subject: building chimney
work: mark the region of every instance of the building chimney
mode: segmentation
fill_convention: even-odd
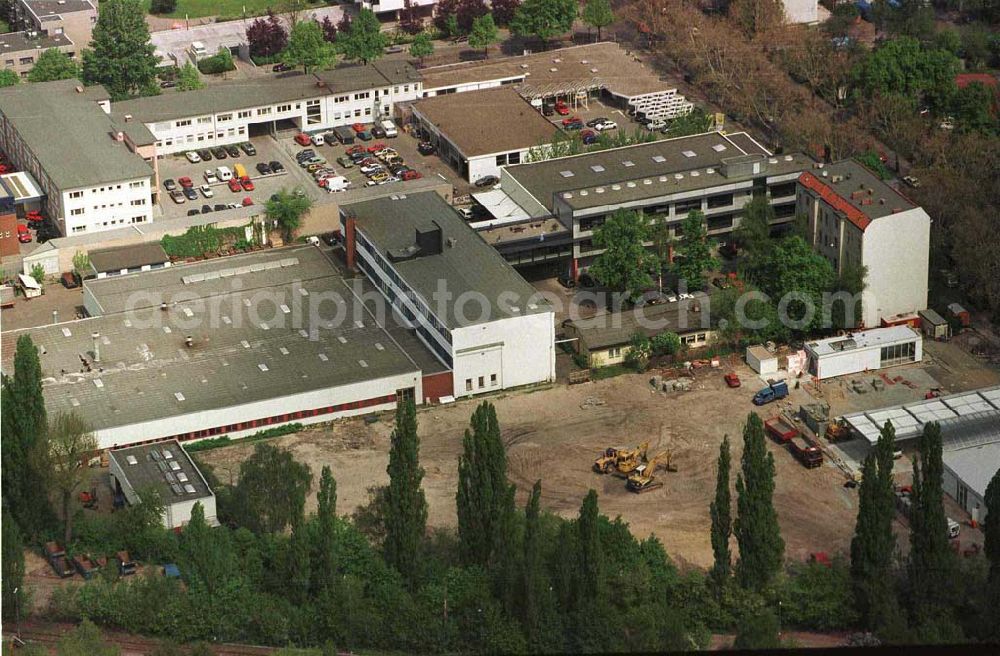
[[[133,118],[131,114],[125,114],[124,117],[124,119],[126,123],[131,122],[132,118]]]
[[[185,343],[186,347],[190,348],[193,347],[193,338],[190,334],[185,337]]]
[[[124,133],[120,131],[119,131],[114,134],[114,140],[118,142],[123,142],[124,140]]]
[[[75,88],[76,92],[82,94],[84,91],[84,87],[80,85],[77,85]]]
[[[161,302],[160,306],[160,310],[165,312],[166,310],[167,312],[168,307],[166,302]]]
[[[92,334],[93,346],[94,362],[99,362],[101,358],[100,353],[100,333],[94,332]]]

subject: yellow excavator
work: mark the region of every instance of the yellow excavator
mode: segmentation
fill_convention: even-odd
[[[676,466],[672,464],[673,451],[669,449],[659,453],[646,463],[638,466],[628,478],[626,486],[630,491],[641,494],[662,487],[663,483],[655,480],[655,473],[658,468],[662,468],[669,472],[677,471]]]
[[[603,474],[614,473],[628,475],[645,462],[648,448],[648,442],[644,442],[634,449],[630,449],[622,447],[610,447],[605,450],[603,455],[594,462],[593,468],[595,472]]]

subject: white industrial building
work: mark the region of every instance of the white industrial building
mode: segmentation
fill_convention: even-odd
[[[164,506],[162,521],[165,528],[170,529],[182,528],[189,522],[196,502],[202,505],[206,522],[214,527],[218,525],[215,496],[204,477],[178,441],[174,440],[150,445],[143,445],[109,450],[110,481],[113,493],[122,496],[129,505],[141,503],[143,494],[155,493]]]
[[[873,371],[892,366],[922,361],[922,336],[907,325],[903,325],[856,332],[843,336],[807,342],[804,347],[808,358],[808,373],[819,379],[856,374],[867,371]]]
[[[260,134],[272,134],[279,130],[296,129],[310,133],[358,122],[371,122],[380,117],[391,117],[396,103],[417,98],[422,90],[420,76],[412,66],[401,60],[384,60],[365,65],[353,65],[307,74],[295,71],[277,77],[257,78],[252,83],[240,80],[211,85],[203,89],[180,93],[172,92],[115,103],[115,116],[123,123],[141,122],[155,137],[157,154],[164,155],[208,147],[238,143]]]
[[[891,316],[915,314],[927,307],[930,234],[930,218],[926,212],[853,159],[825,166],[821,164],[801,175],[795,213],[807,216],[809,234],[814,248],[829,260],[838,274],[851,267],[867,267],[866,288],[861,298],[862,326],[875,327]]]
[[[44,209],[66,235],[101,231],[152,221],[156,171],[153,153],[146,150],[152,135],[141,125],[120,125],[110,113],[110,98],[102,86],[85,87],[76,79],[44,83],[17,85],[0,90],[0,148],[17,168],[29,172],[45,194]]]
[[[347,244],[349,265],[359,267],[398,311],[414,325],[417,335],[452,372],[452,393],[458,397],[554,380],[555,374],[554,313],[550,305],[458,216],[457,212],[435,193],[405,194],[345,205],[341,211]]]

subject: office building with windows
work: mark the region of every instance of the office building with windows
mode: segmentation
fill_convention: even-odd
[[[820,379],[853,374],[922,361],[922,338],[919,332],[905,325],[854,332],[848,335],[807,342],[804,346],[808,359],[808,370],[811,375]]]

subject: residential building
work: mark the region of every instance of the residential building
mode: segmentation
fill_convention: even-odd
[[[18,74],[22,80],[27,80],[31,70],[44,51],[55,48],[71,57],[75,57],[77,48],[65,35],[59,34],[49,36],[36,32],[11,32],[0,34],[0,59],[3,65],[3,69],[11,70]]]
[[[110,98],[102,86],[85,87],[76,79],[21,85],[0,89],[0,147],[17,168],[29,172],[45,195],[44,209],[65,235],[105,230],[128,225],[152,222],[155,185],[154,152],[148,158],[140,154],[138,141],[148,141],[151,135],[139,125],[126,126],[115,121],[110,114]]]
[[[839,275],[852,268],[864,267],[867,271],[866,288],[862,298],[862,325],[872,328],[896,315],[913,315],[927,307],[930,235],[930,218],[925,211],[862,165],[851,159],[825,166],[821,164],[800,176],[795,212],[808,217],[808,234],[814,248],[829,260]]]
[[[439,156],[457,170],[467,181],[474,182],[486,176],[499,176],[501,167],[528,161],[528,151],[533,148],[547,148],[561,131],[510,87],[505,86],[460,94],[449,94],[419,100],[412,105],[414,121],[429,135],[429,141],[435,145]]]
[[[549,304],[495,250],[483,242],[450,205],[434,192],[402,194],[342,206],[341,213],[349,266],[357,267],[370,279],[392,306],[415,330],[420,339],[452,373],[453,395],[459,397],[554,380],[555,374],[554,313]]]
[[[62,36],[69,40],[75,48],[76,55],[89,46],[92,39],[92,31],[98,16],[97,2],[90,0],[13,0],[15,18],[22,30],[52,37]]]
[[[163,526],[168,529],[178,529],[188,524],[195,504],[201,504],[205,520],[210,526],[218,526],[215,495],[204,476],[178,441],[163,442],[109,450],[109,467],[112,492],[130,505],[142,503],[142,494],[155,492],[163,506],[161,518]]]
[[[391,116],[396,103],[417,98],[421,88],[420,76],[406,61],[380,61],[366,65],[352,65],[306,75],[300,72],[255,80],[253,84],[237,80],[182,93],[173,92],[116,103],[114,109],[119,122],[139,122],[154,136],[156,152],[161,155],[246,141],[248,137],[288,130],[314,132],[357,122],[372,122],[378,118]]]
[[[821,379],[854,374],[922,361],[922,338],[919,332],[906,325],[854,332],[848,335],[807,342],[804,346],[808,360],[808,370],[811,376]]]

